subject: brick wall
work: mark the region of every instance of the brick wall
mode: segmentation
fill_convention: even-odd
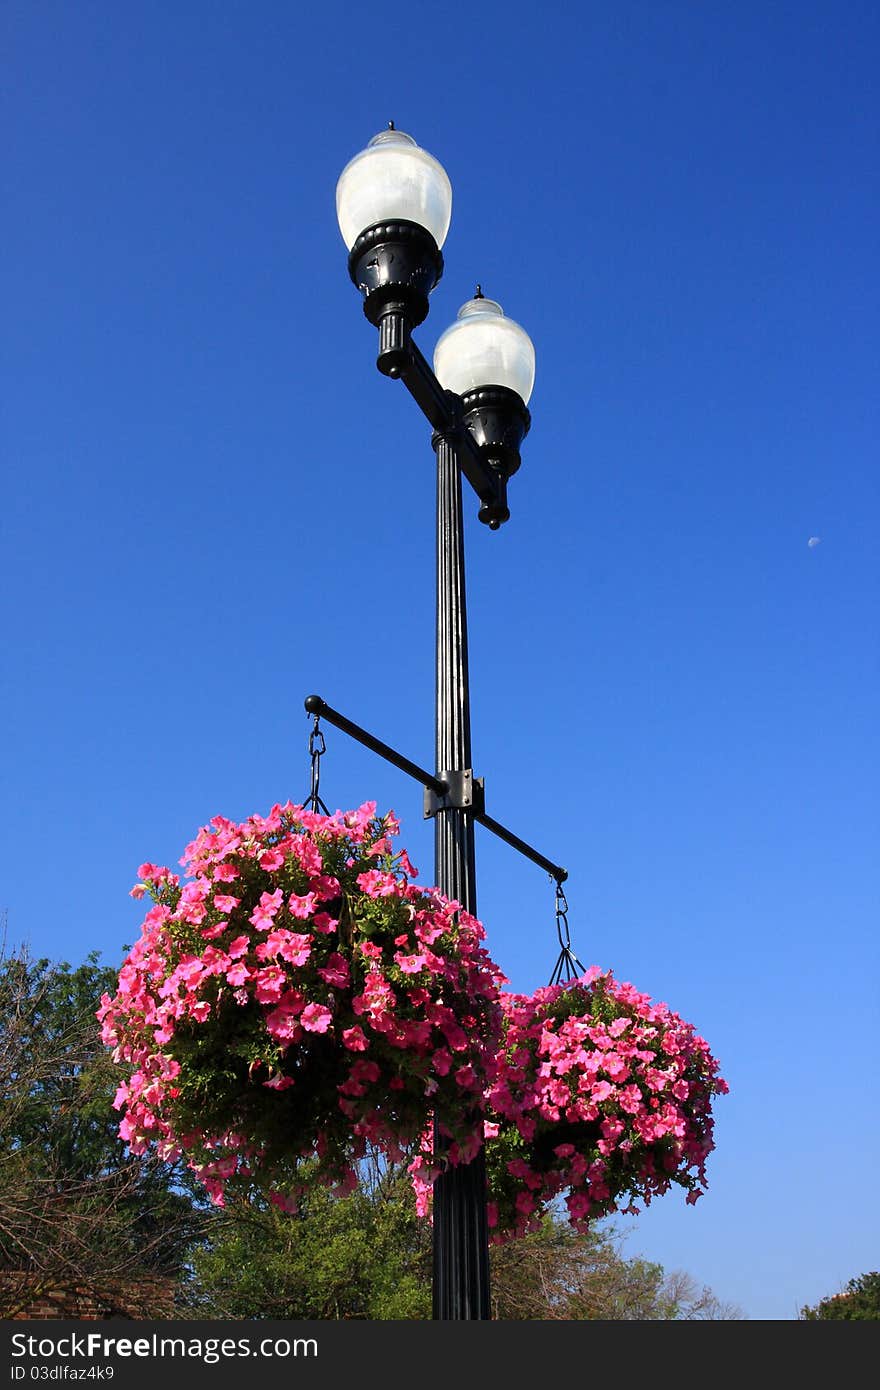
[[[52,1283],[37,1275],[13,1271],[0,1271],[0,1316],[12,1320],[54,1319],[91,1320],[114,1318],[166,1318],[173,1315],[174,1295],[173,1281],[160,1279],[142,1279],[113,1290],[101,1290],[84,1284],[53,1287]]]

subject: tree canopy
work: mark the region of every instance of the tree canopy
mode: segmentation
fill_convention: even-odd
[[[347,1197],[336,1198],[320,1183],[309,1186],[296,1214],[288,1214],[265,1202],[235,1202],[214,1225],[210,1242],[194,1254],[189,1300],[200,1317],[300,1319],[419,1319],[431,1317],[431,1237],[429,1223],[417,1217],[405,1168],[384,1166],[375,1159],[362,1165],[361,1187]]]
[[[270,1205],[235,1204],[213,1229],[211,1241],[194,1254],[190,1297],[200,1316],[292,1319],[328,1318],[425,1319],[431,1316],[431,1235],[429,1223],[415,1216],[406,1168],[374,1162],[364,1167],[360,1189],[340,1199],[316,1184],[296,1215],[283,1214]],[[499,1320],[660,1320],[733,1319],[743,1316],[683,1273],[667,1274],[662,1265],[623,1255],[621,1238],[609,1227],[577,1234],[562,1216],[545,1218],[540,1231],[492,1249],[492,1317]]]
[[[41,1290],[87,1289],[100,1297],[123,1298],[127,1306],[140,1307],[139,1288],[152,1308],[158,1281],[166,1287],[180,1275],[186,1254],[205,1222],[200,1205],[184,1174],[154,1158],[132,1158],[116,1134],[118,1118],[112,1104],[118,1081],[110,1056],[100,1042],[94,1013],[103,990],[114,987],[115,971],[99,965],[94,954],[78,967],[32,958],[25,949],[0,952],[0,1268],[7,1276],[0,1289],[0,1313],[12,1315],[21,1297],[34,1298]]]
[[[844,1291],[826,1297],[813,1307],[805,1306],[800,1312],[800,1320],[880,1320],[880,1272],[874,1271],[849,1280]]]

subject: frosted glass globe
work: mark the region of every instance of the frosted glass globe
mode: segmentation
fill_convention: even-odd
[[[436,346],[434,356],[434,372],[444,388],[462,395],[479,388],[494,385],[514,390],[526,404],[532,392],[535,375],[535,351],[531,339],[521,326],[504,315],[500,305],[492,300],[476,296],[461,307],[455,322],[443,333]]]
[[[438,161],[401,130],[388,129],[373,137],[366,149],[357,154],[345,167],[337,183],[336,196],[337,215],[343,239],[350,250],[361,233],[373,225],[387,221],[406,220],[417,224],[429,231],[440,248],[444,244],[451,218],[452,192],[448,176]]]

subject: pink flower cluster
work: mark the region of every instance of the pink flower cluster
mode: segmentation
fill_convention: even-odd
[[[163,866],[143,864],[132,896],[153,898],[138,940],[121,969],[116,996],[104,995],[99,1013],[103,1040],[130,1072],[117,1093],[121,1135],[135,1153],[155,1142],[163,1158],[184,1155],[218,1205],[229,1188],[262,1189],[286,1209],[294,1209],[306,1160],[311,1178],[348,1188],[368,1142],[396,1158],[418,1138],[432,1109],[463,1157],[478,1148],[472,1116],[491,1080],[501,1036],[500,973],[484,950],[482,926],[455,903],[410,882],[414,871],[405,853],[391,850],[398,824],[392,814],[379,819],[374,803],[326,817],[289,803],[239,824],[217,816],[188,847],[181,862],[190,874],[185,883]]]
[[[186,881],[162,866],[142,864],[132,896],[152,898],[139,938],[99,1011],[103,1039],[128,1071],[116,1097],[121,1135],[135,1153],[155,1144],[162,1158],[184,1156],[218,1205],[230,1190],[259,1190],[290,1211],[306,1182],[318,1180],[348,1191],[368,1143],[396,1159],[419,1144],[411,1169],[419,1211],[427,1211],[433,1182],[443,1167],[470,1160],[485,1141],[493,1240],[534,1230],[550,1203],[563,1198],[575,1227],[681,1185],[693,1203],[704,1189],[706,1159],[713,1146],[712,1098],[728,1090],[705,1041],[669,1009],[594,967],[578,980],[524,995],[501,995],[504,978],[484,950],[482,926],[457,904],[412,882],[415,872],[405,853],[391,848],[398,822],[369,803],[354,811],[324,817],[289,803],[239,824],[217,816],[185,850]],[[433,1152],[434,1123],[443,1140],[442,1156]]]
[[[505,1036],[494,1079],[486,1091],[485,1131],[489,1196],[489,1223],[497,1242],[536,1228],[550,1201],[564,1193],[570,1221],[578,1229],[625,1204],[625,1210],[636,1211],[635,1199],[648,1203],[675,1183],[686,1189],[688,1202],[694,1203],[703,1192],[706,1160],[713,1147],[712,1099],[728,1090],[706,1042],[664,1004],[653,1004],[647,996],[594,967],[575,982],[538,990],[533,996],[504,996]],[[422,1207],[435,1170],[428,1143],[411,1170]]]

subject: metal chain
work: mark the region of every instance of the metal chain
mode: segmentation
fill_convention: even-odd
[[[557,880],[555,887],[555,913],[557,934],[560,946],[560,951],[549,985],[566,984],[585,973],[585,968],[572,950],[570,932],[567,915],[568,905],[561,881]]]
[[[314,724],[309,736],[308,748],[311,761],[311,787],[309,796],[304,803],[304,808],[309,808],[316,813],[330,814],[319,794],[320,782],[320,759],[326,751],[324,736],[319,723],[319,717],[316,713],[314,717]]]

